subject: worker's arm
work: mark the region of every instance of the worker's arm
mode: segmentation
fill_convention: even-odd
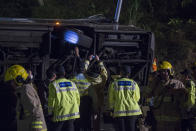
[[[100,75],[102,79],[102,83],[105,84],[108,78],[107,71],[103,63],[104,62],[99,62],[99,65],[101,70]]]
[[[85,60],[84,67],[85,65],[85,73],[87,71],[90,63],[89,60]]]
[[[135,90],[134,95],[134,99],[138,102],[140,99],[140,90],[138,85],[135,81],[134,84]]]

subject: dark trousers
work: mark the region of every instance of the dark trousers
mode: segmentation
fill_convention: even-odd
[[[77,119],[76,120],[74,123],[75,131],[91,131],[92,119],[92,101],[91,97],[87,96],[82,96],[80,100],[80,109],[79,107],[80,113],[80,117],[81,118]]]
[[[195,123],[196,125],[196,121],[195,118],[190,118],[188,119],[183,119],[181,124],[182,128],[182,131],[195,131],[194,126]]]
[[[115,121],[114,125],[115,124],[114,126],[116,131],[135,131],[135,125],[137,117],[138,116],[124,116],[122,117],[118,117],[114,118],[114,123]]]
[[[68,120],[60,122],[56,122],[52,123],[52,130],[50,131],[74,131],[74,127],[73,122],[74,124],[74,119],[70,120]]]

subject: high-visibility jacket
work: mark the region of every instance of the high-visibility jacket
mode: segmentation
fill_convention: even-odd
[[[142,114],[141,110],[139,106],[138,102],[140,98],[140,90],[137,83],[133,80],[128,78],[121,78],[116,80],[110,85],[109,90],[109,103],[110,109],[114,111],[113,115],[114,117],[127,116],[131,116],[138,115]]]
[[[91,96],[93,101],[93,104],[94,112],[96,112],[102,108],[104,103],[104,88],[108,77],[107,75],[107,71],[103,63],[103,62],[100,61],[98,64],[98,67],[99,65],[101,71],[100,72],[97,77],[93,77],[89,76],[85,71],[84,75],[85,77],[91,84],[88,91],[89,92],[89,96]],[[85,62],[85,70],[88,70],[89,62],[87,59]]]
[[[76,85],[79,91],[81,97],[82,96],[88,95],[88,89],[91,84],[90,83],[85,77],[83,73],[81,73],[79,74],[72,79],[71,79]]]
[[[186,80],[185,86],[188,91],[188,95],[187,93],[188,97],[187,102],[186,101],[186,106],[189,108],[193,107],[195,104],[195,95],[196,93],[195,88],[195,84],[192,80],[188,80],[187,82]]]
[[[71,81],[64,78],[60,78],[56,80],[49,84],[49,89],[48,108],[48,113],[53,116],[52,119],[55,122],[62,121],[79,118],[80,117],[79,113],[80,97],[78,90],[75,84]]]
[[[184,83],[188,93],[187,92],[186,101],[183,106],[184,106],[183,110],[182,111],[182,115],[183,119],[187,119],[192,118],[195,116],[194,109],[195,111],[195,92],[196,94],[195,89],[195,83],[191,80],[186,80]]]
[[[21,87],[17,89],[16,94],[18,98],[17,105],[17,130],[20,131],[35,131],[33,130],[40,131],[46,131],[47,129],[45,121],[41,104],[39,97],[36,91],[33,87],[32,84],[26,84]]]

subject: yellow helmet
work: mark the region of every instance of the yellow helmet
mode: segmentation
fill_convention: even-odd
[[[170,74],[170,75],[174,75],[173,67],[172,66],[170,62],[166,61],[162,61],[159,65],[159,70],[164,69],[165,70],[169,70]]]
[[[10,67],[9,67],[6,72],[4,77],[4,81],[6,82],[12,80],[14,80],[18,86],[21,86],[27,78],[28,76],[28,75],[27,71],[24,69],[25,68],[20,65],[14,65]]]

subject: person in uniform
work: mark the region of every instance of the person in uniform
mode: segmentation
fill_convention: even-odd
[[[155,127],[157,131],[181,131],[181,112],[183,108],[183,106],[184,102],[185,104],[187,91],[184,85],[181,81],[174,79],[174,72],[171,64],[167,61],[161,61],[163,62],[159,63],[158,70],[158,76],[155,78],[153,80],[146,89],[147,90],[145,94],[143,94],[146,98],[150,97],[154,97],[154,101],[152,109],[152,112],[156,122],[156,127]]]
[[[7,69],[5,74],[4,81],[9,84],[12,88],[14,88],[17,98],[17,108],[16,106],[17,114],[17,131],[47,131],[47,129],[40,100],[38,95],[36,91],[33,87],[31,83],[31,78],[29,78],[29,75],[25,69],[20,65],[13,65]]]
[[[118,131],[135,131],[135,124],[138,116],[142,114],[140,107],[138,103],[138,102],[140,98],[140,90],[138,85],[134,80],[129,78],[129,76],[131,72],[130,66],[122,66],[120,70],[120,76],[122,77],[113,81],[109,88],[109,104],[110,110],[113,110],[113,114],[115,121],[115,130]]]

